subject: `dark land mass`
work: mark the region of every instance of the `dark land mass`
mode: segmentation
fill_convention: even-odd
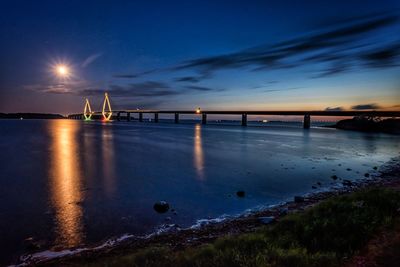
[[[0,119],[64,119],[65,117],[59,114],[55,114],[37,113],[0,113]]]
[[[330,127],[346,130],[350,130],[370,132],[382,132],[387,133],[400,134],[400,119],[391,118],[382,120],[371,117],[355,117],[351,119],[342,120],[336,123],[337,124]]]
[[[46,259],[32,255],[25,258],[24,266],[326,266],[397,266],[400,250],[400,163],[398,157],[379,169],[380,175],[356,182],[343,183],[344,186],[331,191],[295,197],[294,201],[262,211],[195,229],[182,229],[160,234],[144,239],[132,237],[115,246],[106,246],[99,250],[94,249],[82,251],[59,258]]]

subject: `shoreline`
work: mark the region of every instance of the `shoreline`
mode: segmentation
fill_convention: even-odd
[[[380,166],[377,174],[370,177],[354,181],[347,185],[339,186],[335,186],[325,189],[328,191],[312,192],[307,193],[299,197],[296,203],[294,200],[271,206],[255,211],[245,212],[237,216],[221,216],[217,218],[206,220],[198,220],[197,223],[187,228],[181,228],[177,225],[164,225],[154,232],[150,234],[142,236],[138,236],[126,234],[119,237],[110,239],[96,246],[56,251],[48,250],[24,255],[20,257],[20,263],[14,266],[30,266],[38,264],[45,265],[58,265],[69,262],[79,262],[83,260],[89,260],[102,257],[121,255],[139,250],[148,247],[161,244],[175,250],[180,250],[184,248],[197,246],[211,242],[220,237],[229,236],[252,232],[262,226],[278,220],[287,214],[301,212],[313,206],[326,199],[336,196],[347,194],[361,190],[364,188],[376,186],[381,187],[391,187],[400,185],[400,180],[398,175],[400,172],[400,157],[395,157]]]

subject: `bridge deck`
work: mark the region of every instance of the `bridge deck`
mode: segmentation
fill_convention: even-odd
[[[400,111],[294,111],[264,110],[240,110],[242,111],[234,110],[219,110],[201,110],[200,114],[208,114],[229,115],[239,115],[243,114],[252,115],[295,115],[302,116],[300,115],[323,116],[357,116],[364,115],[384,117],[400,117]],[[116,110],[112,112],[115,114],[120,113],[148,113],[171,114],[199,114],[196,110]],[[101,112],[94,112],[94,114],[101,114]],[[78,113],[73,115],[79,115]]]

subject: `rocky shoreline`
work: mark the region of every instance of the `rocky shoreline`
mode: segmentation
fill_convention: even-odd
[[[379,168],[379,172],[376,176],[364,177],[361,181],[355,182],[348,182],[342,181],[343,186],[333,187],[331,191],[312,193],[302,196],[297,196],[291,201],[275,206],[254,212],[248,213],[235,218],[229,218],[221,220],[210,221],[205,225],[183,229],[176,225],[165,225],[165,229],[147,236],[138,237],[130,235],[126,235],[116,239],[112,239],[98,246],[89,248],[78,248],[74,250],[50,251],[46,251],[28,255],[21,257],[21,264],[18,266],[34,266],[39,264],[49,266],[60,266],[89,261],[96,258],[127,254],[146,247],[160,245],[167,246],[174,250],[179,250],[187,247],[196,246],[210,242],[220,237],[251,232],[264,225],[277,221],[287,214],[292,213],[300,212],[315,205],[321,201],[331,197],[350,193],[364,188],[373,186],[382,187],[391,187],[400,185],[400,156],[391,160]]]

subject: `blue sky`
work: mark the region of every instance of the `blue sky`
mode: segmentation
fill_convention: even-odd
[[[193,109],[199,106],[205,109],[324,109],[328,108],[353,109],[400,109],[400,69],[399,65],[400,43],[399,1],[276,1],[46,1],[3,1],[0,13],[0,112],[49,112],[66,114],[81,111],[86,96],[90,99],[94,108],[99,109],[103,93],[108,90],[115,108]],[[52,72],[56,64],[66,64],[73,74],[67,79],[61,79]]]

